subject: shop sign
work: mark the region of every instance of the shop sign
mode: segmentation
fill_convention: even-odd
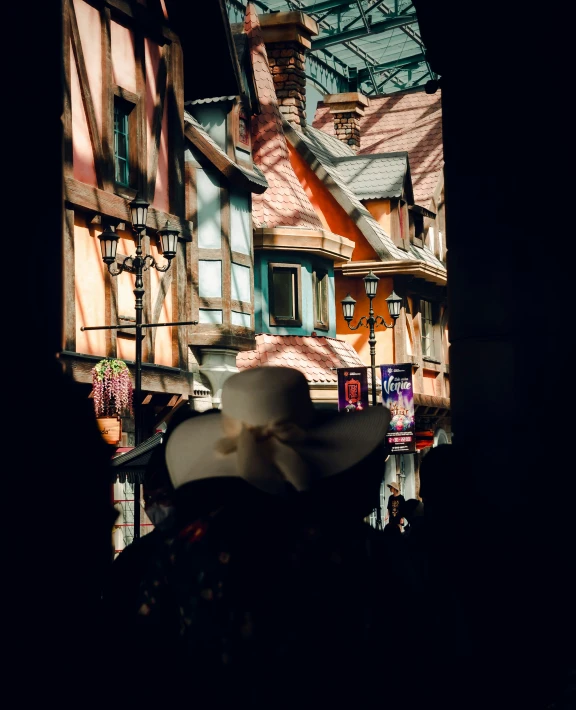
[[[96,421],[103,439],[107,444],[116,445],[122,440],[122,423],[120,417],[99,417]]]
[[[368,390],[367,367],[363,366],[352,368],[337,368],[338,388],[338,411],[351,412],[361,411],[369,407],[368,396]]]
[[[382,397],[382,404],[391,411],[391,420],[386,438],[392,454],[414,453],[416,449],[415,434],[415,418],[414,399],[411,363],[402,363],[398,364],[381,365]]]

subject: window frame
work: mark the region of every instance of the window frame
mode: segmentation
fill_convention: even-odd
[[[328,331],[330,327],[329,289],[329,275],[327,269],[318,268],[314,270],[312,276],[314,326],[315,330]],[[325,283],[325,314],[326,318],[325,322],[318,317],[317,288],[320,283]]]
[[[232,125],[232,135],[235,148],[241,149],[251,155],[252,149],[252,141],[250,121],[250,108],[248,103],[245,98],[241,98],[234,106],[230,114]],[[247,142],[241,139],[240,121],[245,121],[246,134]]]
[[[440,363],[438,356],[438,307],[436,303],[428,299],[420,298],[419,301],[420,325],[420,340],[423,360],[429,362]],[[427,341],[431,344],[430,352],[425,354],[424,342]],[[426,306],[429,306],[429,318],[425,315]],[[424,335],[428,328],[425,324],[429,324],[430,334]]]
[[[410,232],[411,242],[415,245],[422,248],[424,247],[424,216],[414,210],[410,210]]]
[[[138,154],[139,134],[138,117],[140,100],[139,96],[120,87],[116,86],[114,90],[112,125],[113,139],[112,153],[113,163],[112,168],[115,190],[135,196],[138,192],[139,170],[139,159]],[[128,142],[128,184],[118,182],[116,178],[117,172],[117,164],[115,118],[117,105],[123,107],[127,116]]]
[[[268,267],[268,292],[269,314],[269,325],[280,327],[302,327],[302,292],[301,265],[293,263],[269,262]],[[295,278],[295,286],[294,303],[296,311],[295,318],[287,318],[277,317],[274,312],[275,311],[273,281],[273,277],[274,271],[280,269],[293,271]]]

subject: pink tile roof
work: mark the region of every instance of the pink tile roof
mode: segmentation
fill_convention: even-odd
[[[402,92],[376,98],[370,98],[370,104],[361,120],[361,146],[359,154],[371,154],[388,152],[407,151],[409,155],[410,166],[415,202],[423,206],[427,206],[432,196],[439,179],[443,164],[442,126],[441,119],[441,97],[439,91],[431,95],[421,92],[401,94]],[[312,125],[334,136],[333,116],[329,113],[329,107],[320,101]]]
[[[291,166],[287,144],[282,128],[282,122],[257,13],[253,4],[249,2],[246,9],[244,30],[248,38],[255,79],[260,106],[260,115],[252,117],[253,159],[263,172],[269,184],[268,189],[261,195],[253,195],[253,215],[255,226],[277,227],[284,226],[295,226],[322,229],[322,225]]]
[[[347,342],[326,336],[294,336],[258,334],[256,338],[257,349],[238,353],[236,361],[237,367],[241,370],[263,366],[277,366],[290,367],[300,370],[306,377],[310,384],[337,384],[337,373],[331,368],[362,366],[364,365],[357,352]],[[368,375],[370,381],[370,369]]]

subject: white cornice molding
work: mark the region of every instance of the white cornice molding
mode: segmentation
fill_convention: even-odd
[[[446,270],[429,264],[420,260],[399,260],[390,262],[370,261],[363,261],[335,264],[335,268],[341,271],[344,276],[363,276],[367,275],[369,271],[373,271],[376,275],[383,275],[392,276],[396,274],[408,274],[442,286],[446,286],[447,280]]]
[[[317,229],[297,227],[277,227],[275,228],[254,228],[254,249],[292,251],[311,253],[333,260],[342,261],[350,261],[355,243],[351,240],[323,229]]]

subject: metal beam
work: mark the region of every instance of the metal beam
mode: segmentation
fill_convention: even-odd
[[[401,27],[401,31],[411,38],[414,41],[421,46],[424,47],[424,44],[419,34],[412,28],[408,26],[404,26],[406,27]],[[383,2],[380,2],[376,5],[379,11],[384,17],[389,16],[394,14],[394,10],[390,8]]]
[[[399,27],[411,24],[417,22],[417,18],[415,14],[412,15],[390,18],[381,22],[373,23],[369,29],[363,28],[356,29],[343,32],[339,32],[316,39],[312,40],[312,51],[322,49],[329,46],[364,37],[377,34]]]
[[[400,67],[422,61],[425,61],[425,54],[420,52],[420,53],[375,65],[370,67],[371,72],[379,72],[396,67]],[[359,81],[367,81],[370,77],[370,73],[369,69],[359,69],[358,76]]]
[[[322,13],[325,11],[331,11],[335,12],[356,4],[356,0],[326,0],[311,6],[307,7],[307,14],[317,14]]]

